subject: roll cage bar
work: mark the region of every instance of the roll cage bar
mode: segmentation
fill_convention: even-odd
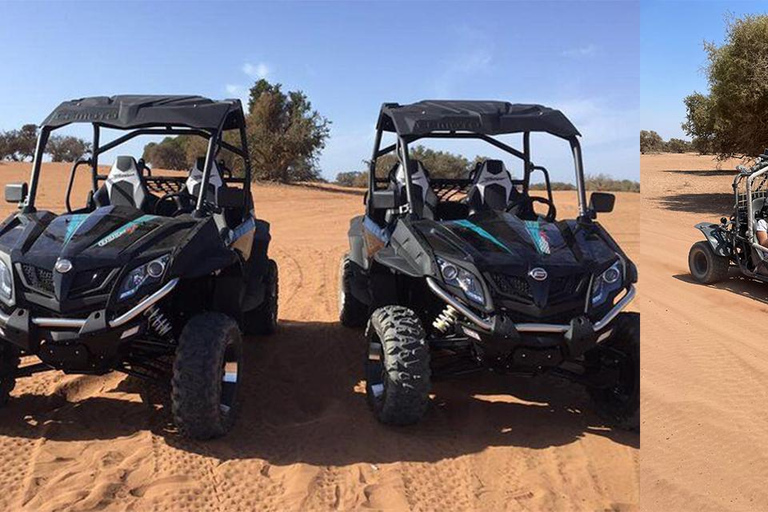
[[[522,180],[515,180],[516,184],[522,185],[524,194],[528,193],[530,186],[530,178],[533,172],[538,171],[543,172],[550,201],[552,200],[552,193],[548,171],[544,167],[535,165],[531,160],[530,131],[521,132],[523,136],[523,150],[521,151],[490,136],[482,133],[457,131],[438,131],[425,134],[413,135],[404,135],[396,134],[396,142],[383,148],[381,146],[384,129],[379,127],[376,132],[374,147],[369,166],[369,192],[367,197],[372,197],[377,183],[383,181],[376,177],[376,159],[395,151],[399,160],[405,169],[409,169],[410,160],[408,146],[412,143],[422,139],[478,139],[486,142],[519,159],[524,162],[524,176]],[[579,141],[576,135],[566,136],[554,135],[569,142],[574,161],[578,202],[579,219],[591,219],[585,191],[582,150]],[[411,176],[409,172],[405,172],[407,211],[415,215],[411,207],[413,194]]]
[[[70,196],[77,168],[81,165],[88,165],[91,169],[92,190],[95,194],[99,187],[99,182],[105,181],[108,177],[98,173],[99,156],[139,136],[146,135],[179,135],[198,136],[208,140],[202,179],[196,200],[194,215],[200,217],[206,213],[206,198],[213,162],[222,148],[244,159],[244,178],[227,177],[224,181],[243,184],[243,201],[244,213],[250,211],[252,206],[252,199],[249,187],[251,180],[251,164],[247,146],[247,136],[245,126],[242,122],[237,128],[241,143],[240,148],[223,140],[223,125],[211,130],[169,125],[161,127],[148,127],[132,129],[125,134],[108,143],[100,145],[101,128],[120,129],[98,123],[91,123],[93,127],[92,150],[90,158],[80,159],[73,164],[67,189],[66,202],[67,208],[70,212]],[[36,212],[35,203],[44,150],[52,132],[67,125],[58,126],[42,126],[36,143],[28,194],[19,207],[25,213]]]

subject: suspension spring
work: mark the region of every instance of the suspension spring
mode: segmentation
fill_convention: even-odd
[[[445,334],[451,327],[455,325],[459,317],[459,313],[456,309],[449,305],[447,305],[441,314],[439,314],[433,322],[433,327]]]
[[[158,306],[154,305],[147,310],[146,314],[150,328],[160,337],[165,337],[172,329],[172,324]]]

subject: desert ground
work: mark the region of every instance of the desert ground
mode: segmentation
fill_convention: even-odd
[[[67,376],[54,371],[19,381],[8,406],[0,414],[0,509],[17,511],[160,510],[481,510],[562,511],[637,510],[639,498],[639,435],[603,426],[581,388],[548,378],[530,380],[482,374],[436,383],[434,403],[421,425],[390,429],[377,423],[366,408],[361,380],[364,349],[362,332],[341,327],[336,316],[339,260],[345,250],[348,219],[362,211],[362,194],[295,186],[254,185],[257,216],[272,222],[272,254],[280,266],[280,327],[276,336],[246,339],[245,403],[237,426],[225,439],[199,443],[177,437],[164,410],[142,402],[131,380],[118,373],[104,376]],[[704,510],[708,490],[723,491],[726,479],[715,471],[726,461],[739,471],[766,470],[766,453],[757,447],[765,425],[754,406],[766,397],[758,379],[767,362],[754,333],[764,304],[727,288],[699,288],[672,276],[685,273],[684,249],[696,236],[683,214],[664,208],[654,220],[664,238],[658,250],[665,261],[655,261],[656,252],[645,251],[653,270],[641,269],[644,308],[666,327],[647,326],[647,367],[645,440],[651,474],[645,481],[662,504],[666,491],[679,490],[675,477],[696,474],[697,482],[683,499],[700,500]],[[639,194],[618,194],[617,210],[600,218],[631,256],[639,257]],[[63,165],[46,164],[39,202],[61,212],[67,173]],[[674,431],[702,436],[684,443],[692,468],[664,451],[678,440],[669,438]],[[2,183],[27,180],[29,164],[0,164]],[[575,213],[575,192],[562,192],[556,196],[561,217]],[[718,321],[711,306],[737,303],[744,307]],[[757,498],[756,490],[735,485],[730,488],[733,499]],[[674,287],[689,295],[698,309],[662,289]],[[74,198],[85,198],[84,180],[79,180]],[[694,336],[692,329],[707,322],[710,328]],[[689,316],[667,315],[665,309],[685,312]],[[719,428],[706,434],[705,425]]]
[[[739,278],[734,271],[728,281],[710,286],[695,284],[689,276],[687,257],[690,246],[704,237],[693,225],[703,221],[718,222],[721,216],[729,217],[733,204],[731,184],[738,161],[715,162],[710,156],[662,154],[641,156],[642,210],[640,265],[641,291],[638,302],[642,315],[642,406],[641,509],[649,511],[674,510],[718,511],[727,510],[764,510],[768,499],[765,476],[768,472],[768,416],[765,409],[768,402],[768,346],[763,333],[768,322],[768,285]]]

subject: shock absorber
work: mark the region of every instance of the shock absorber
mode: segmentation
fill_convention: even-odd
[[[153,305],[144,313],[147,317],[149,326],[160,338],[165,337],[172,329],[172,324],[170,321],[158,306]]]
[[[433,327],[445,334],[450,328],[456,324],[460,313],[450,305],[447,305],[443,311],[437,316],[433,322]]]

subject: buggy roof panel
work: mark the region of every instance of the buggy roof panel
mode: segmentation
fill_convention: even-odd
[[[110,97],[105,96],[76,99],[64,102],[60,105],[43,121],[42,126],[56,128],[72,123],[93,123],[103,126],[118,129],[132,129],[156,126],[181,126],[196,129],[214,130],[221,127],[225,130],[236,128],[244,124],[241,101],[236,99],[217,101],[200,96],[132,95],[119,95]]]
[[[377,127],[385,131],[394,132],[401,136],[424,135],[437,131],[465,131],[489,135],[526,132],[545,132],[564,138],[579,136],[579,132],[563,113],[558,110],[535,104],[516,104],[500,101],[427,100],[426,100],[408,105],[400,105],[396,103],[386,103],[382,105]]]

